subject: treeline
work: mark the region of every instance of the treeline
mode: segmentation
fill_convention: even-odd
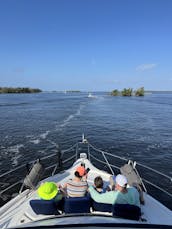
[[[121,91],[120,91],[116,89],[111,92],[111,95],[114,96],[144,96],[145,92],[144,87],[141,87],[141,88],[134,90],[131,88],[125,88]]]
[[[21,88],[23,87],[15,87],[17,88],[11,87],[0,87],[0,93],[37,93],[42,92],[42,90],[35,88],[37,89],[25,87]]]
[[[64,92],[71,93],[80,93],[82,91],[78,90],[67,90]]]

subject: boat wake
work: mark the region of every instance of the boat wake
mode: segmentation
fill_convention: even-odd
[[[36,145],[40,143],[42,141],[39,139],[34,139],[29,141],[31,142],[29,143],[32,143]]]
[[[13,168],[19,165],[21,157],[25,160],[30,157],[33,157],[33,152],[36,152],[43,155],[50,151],[49,147],[54,147],[56,143],[54,141],[53,142],[51,137],[55,135],[59,134],[63,131],[65,127],[69,126],[73,120],[77,117],[78,118],[81,114],[82,111],[85,106],[85,104],[81,104],[75,110],[71,115],[71,113],[66,117],[63,118],[63,120],[56,122],[55,126],[50,129],[46,130],[41,133],[29,134],[31,135],[24,136],[24,139],[22,140],[22,144],[16,144],[11,142],[11,146],[6,146],[1,145],[0,149],[1,149],[0,157],[1,161],[7,160]],[[48,146],[43,148],[42,146],[46,143],[44,142],[49,142]],[[27,156],[23,154],[27,151]],[[7,167],[7,165],[5,162],[5,167]],[[8,139],[8,144],[10,143]],[[2,166],[0,170],[2,169],[3,170]],[[1,164],[3,165],[3,163],[0,163]],[[8,138],[8,136],[5,137]]]
[[[84,107],[84,105],[80,105],[78,109],[74,114],[70,114],[67,118],[66,117],[60,125],[57,125],[57,129],[55,130],[58,130],[70,124],[70,121],[76,117],[81,115],[81,112]]]
[[[22,144],[15,144],[17,145],[13,145],[7,148],[3,147],[1,147],[1,155],[0,155],[1,157],[0,158],[7,159],[11,161],[12,166],[14,166],[14,167],[18,165],[19,161],[18,163],[18,159],[22,157],[22,155],[20,151],[23,147],[24,149],[24,145]]]
[[[45,133],[40,134],[40,138],[42,139],[46,139],[48,135],[50,132],[48,129]]]
[[[37,145],[41,143],[43,139],[44,141],[46,140],[50,142],[51,142],[48,138],[51,133],[55,132],[59,131],[58,132],[63,130],[63,128],[64,128],[70,124],[73,119],[81,115],[81,112],[85,106],[86,105],[81,104],[78,109],[77,109],[75,113],[69,115],[65,118],[59,123],[59,122],[56,124],[54,129],[50,130],[46,130],[46,131],[42,133],[37,136],[31,135],[27,136],[28,139],[29,137],[29,142],[35,145]]]

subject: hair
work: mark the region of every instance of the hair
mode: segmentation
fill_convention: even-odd
[[[99,176],[94,179],[94,183],[96,188],[103,188],[103,180],[101,176]]]
[[[85,169],[85,163],[81,163],[81,167],[82,165]]]
[[[81,177],[78,171],[75,171],[74,175],[78,178],[82,179],[80,178],[82,178],[82,175]]]

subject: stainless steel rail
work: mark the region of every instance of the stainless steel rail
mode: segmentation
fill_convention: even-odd
[[[114,170],[112,169],[120,169],[120,167],[116,165],[110,163],[108,157],[116,158],[120,160],[121,162],[126,163],[128,162],[128,159],[104,151],[97,148],[91,144],[85,139],[83,139],[83,142],[79,142],[75,144],[69,148],[61,151],[61,157],[63,165],[76,159],[79,155],[78,156],[79,145],[82,144],[87,145],[87,155],[89,160],[91,161],[92,159],[102,164],[107,165],[110,170],[112,174],[114,174]],[[158,175],[160,175],[169,180],[169,182],[172,182],[172,178],[169,176],[148,166],[138,163],[133,162],[134,166],[136,167],[137,165],[148,171],[156,173]],[[163,192],[172,198],[172,194],[155,184],[146,179],[141,178],[141,181],[145,190],[146,190],[144,183],[145,182],[154,187],[160,191]],[[26,164],[17,167],[0,175],[0,179],[20,169],[26,168]],[[17,185],[23,182],[23,180],[21,179],[13,184],[12,184],[8,187],[0,191],[0,195],[1,195]],[[58,168],[57,162],[45,168],[47,170],[52,169],[51,175],[55,174]],[[49,158],[54,158],[58,154],[54,153],[47,156],[40,158],[41,161],[45,160]],[[104,160],[104,161],[99,158],[100,157],[96,157],[92,154],[91,150],[93,150],[97,153],[101,154]],[[72,150],[75,150],[75,153],[71,156],[65,159],[62,158],[72,152],[73,154]],[[29,163],[33,163],[36,161],[32,161]],[[139,174],[137,170],[136,168],[136,170],[139,176]],[[3,184],[3,182],[0,183]]]

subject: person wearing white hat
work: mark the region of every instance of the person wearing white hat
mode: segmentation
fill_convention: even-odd
[[[91,196],[93,200],[99,203],[116,204],[129,204],[134,205],[140,207],[139,194],[136,188],[132,187],[127,187],[127,179],[124,175],[118,174],[116,177],[116,179],[115,190],[111,191],[101,194],[96,191],[92,186],[89,187],[89,191]]]
[[[121,190],[121,188],[124,189],[125,188],[126,190],[127,183],[127,179],[124,175],[118,174],[116,177],[116,190]]]

